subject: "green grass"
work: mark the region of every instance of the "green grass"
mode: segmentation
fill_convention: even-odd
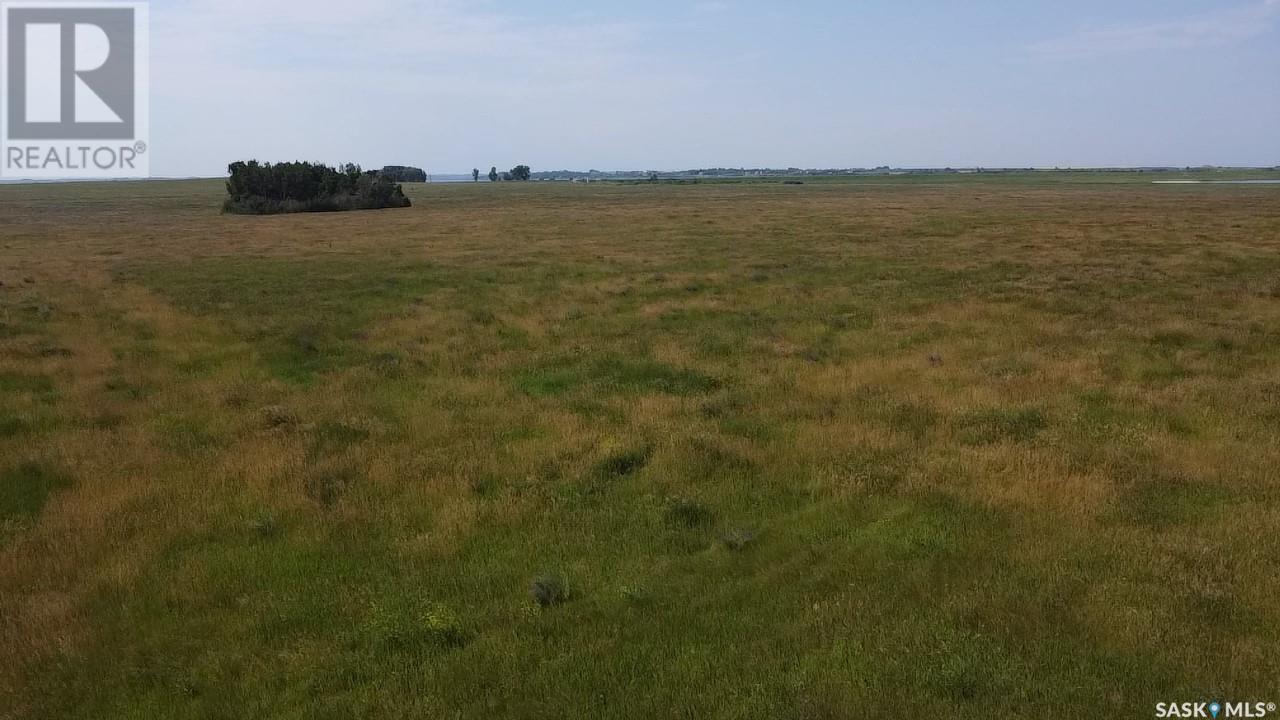
[[[1146,716],[1157,702],[1208,697],[1273,699],[1280,670],[1280,589],[1275,430],[1280,402],[1280,189],[1262,186],[1153,186],[1145,174],[1018,174],[779,182],[413,186],[411,210],[255,219],[222,215],[216,181],[0,187],[8,222],[0,282],[0,718],[698,717],[742,718]]]
[[[313,381],[318,373],[377,360],[361,343],[361,334],[375,323],[401,310],[442,282],[430,263],[388,266],[371,261],[349,262],[332,261],[304,262],[277,260],[218,259],[179,267],[145,267],[122,273],[124,279],[136,278],[157,289],[185,311],[222,316],[240,337],[256,345],[268,369],[280,378],[304,384]],[[213,360],[200,358],[206,365]]]
[[[64,473],[45,464],[33,462],[26,462],[0,472],[0,523],[18,519],[32,519],[38,517],[45,505],[53,494],[72,485],[72,480]]]
[[[522,392],[537,396],[558,396],[574,391],[596,394],[637,393],[658,393],[676,395],[706,394],[720,386],[716,378],[691,370],[672,367],[652,360],[634,359],[606,355],[594,358],[558,358],[533,369],[521,372],[516,379],[516,385]]]

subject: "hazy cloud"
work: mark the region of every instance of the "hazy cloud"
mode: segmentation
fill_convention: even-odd
[[[716,14],[724,12],[730,9],[729,3],[722,0],[703,0],[694,4],[693,9],[695,13],[702,14]]]
[[[1264,0],[1256,3],[1215,12],[1168,20],[1083,31],[1073,35],[1037,43],[1030,48],[1034,55],[1052,59],[1073,59],[1090,58],[1118,53],[1160,50],[1174,50],[1224,46],[1259,36],[1269,31],[1280,14],[1280,0]]]

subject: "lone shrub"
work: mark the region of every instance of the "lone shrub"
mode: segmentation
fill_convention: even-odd
[[[407,207],[412,205],[399,184],[376,171],[363,172],[357,165],[348,165],[341,169],[304,162],[265,164],[251,161],[230,164],[227,185],[228,197],[224,204],[224,212],[240,214],[271,214],[301,212],[324,212]]]

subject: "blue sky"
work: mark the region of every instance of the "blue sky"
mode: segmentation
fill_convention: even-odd
[[[921,166],[1280,165],[1280,0],[993,0],[982,4],[920,0],[755,2],[728,0],[626,2],[395,0],[159,0],[152,3],[153,173],[166,176],[219,174],[234,159],[352,161],[367,165],[414,164],[440,174],[524,163],[539,169],[673,169],[710,166]]]

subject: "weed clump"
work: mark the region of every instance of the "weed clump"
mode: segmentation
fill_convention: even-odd
[[[251,532],[263,539],[270,539],[278,536],[280,529],[278,520],[272,515],[266,512],[260,512],[250,519],[248,526]]]
[[[725,547],[734,552],[741,552],[747,549],[757,539],[757,534],[754,530],[744,529],[735,529],[727,532],[721,536],[721,540]]]
[[[377,644],[394,648],[404,648],[428,646],[444,649],[454,649],[462,647],[469,643],[473,635],[464,626],[458,615],[445,605],[431,604],[424,607],[422,602],[413,598],[392,598],[372,605],[363,627],[363,635]]]
[[[647,602],[651,599],[650,593],[645,587],[638,585],[624,585],[620,590],[620,594],[623,599],[634,604],[639,604]]]
[[[263,409],[259,412],[262,424],[266,429],[276,429],[290,427],[297,425],[299,421],[298,417],[290,410],[283,406],[274,405],[261,408]]]
[[[348,470],[322,470],[308,475],[304,481],[304,493],[310,499],[325,507],[331,507],[337,502],[353,482],[353,474]]]
[[[534,579],[530,586],[529,593],[532,600],[540,607],[547,608],[561,604],[567,601],[570,596],[566,585],[562,578],[556,575],[543,575]]]
[[[465,630],[456,614],[446,607],[439,605],[435,605],[427,610],[422,617],[423,630],[426,637],[436,645],[447,648],[457,648],[465,646],[471,640],[471,633]]]
[[[373,370],[384,377],[391,378],[397,378],[403,375],[402,360],[400,356],[394,353],[387,352],[375,355],[371,363]]]

